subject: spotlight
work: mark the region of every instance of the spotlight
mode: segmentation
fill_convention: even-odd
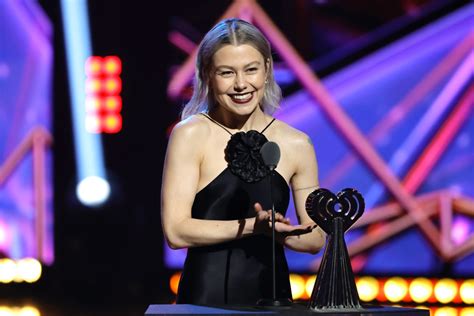
[[[462,300],[465,304],[474,304],[474,279],[468,279],[463,282],[460,288],[460,296]],[[474,316],[474,311],[473,314]]]
[[[105,202],[108,198],[110,194],[110,185],[107,180],[100,177],[94,176],[89,176],[84,179],[77,185],[76,192],[78,198],[84,205],[91,206],[98,206]]]
[[[169,284],[171,289],[172,293],[177,294],[178,290],[178,287],[181,275],[181,272],[177,272],[171,276]]]
[[[423,278],[415,278],[411,283],[409,287],[409,292],[411,297],[413,301],[417,303],[421,303],[425,302],[429,299],[433,292],[433,287],[432,283],[429,279]]]
[[[450,307],[441,307],[435,311],[433,316],[458,316],[456,308]]]
[[[365,276],[364,277],[360,277],[356,282],[356,284],[359,296],[362,301],[368,302],[374,300],[377,296],[379,292],[379,284],[378,280],[373,277]]]
[[[398,277],[394,277],[389,279],[388,279],[384,286],[384,293],[387,298],[390,302],[399,302],[405,297],[408,292],[408,286],[407,281],[402,278]]]
[[[17,313],[18,316],[39,316],[41,315],[39,311],[36,307],[30,306],[27,306],[20,308],[18,312]]]
[[[8,258],[3,258],[5,259],[0,259],[0,282],[3,283],[8,283],[12,282],[15,278],[16,272],[16,265],[14,261]]]
[[[460,311],[459,316],[470,316],[474,315],[474,307],[465,307],[467,308],[462,308]]]
[[[91,56],[86,59],[85,68],[85,72],[87,76],[91,77],[95,77],[100,76],[103,70],[103,58],[99,56]]]
[[[41,265],[39,261],[33,258],[25,258],[18,261],[17,264],[16,279],[30,283],[36,282],[41,277],[42,269]]]
[[[122,70],[122,65],[121,60],[119,57],[115,56],[108,56],[104,58],[103,63],[104,73],[109,76],[119,76]]]
[[[434,291],[435,296],[438,301],[444,304],[452,302],[455,297],[457,293],[457,282],[451,279],[442,279],[437,282],[435,286]]]

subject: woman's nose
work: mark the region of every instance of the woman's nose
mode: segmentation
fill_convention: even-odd
[[[234,89],[237,91],[241,91],[246,89],[247,88],[247,84],[245,79],[243,75],[242,74],[238,74],[236,77],[236,79],[234,85]]]

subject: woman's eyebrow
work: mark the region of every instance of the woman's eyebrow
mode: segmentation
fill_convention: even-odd
[[[243,68],[245,68],[249,67],[253,65],[258,65],[262,64],[258,61],[255,61],[251,62],[245,65]],[[226,65],[218,65],[220,66],[216,66],[216,70],[220,70],[218,69],[222,68],[234,69],[234,67]]]

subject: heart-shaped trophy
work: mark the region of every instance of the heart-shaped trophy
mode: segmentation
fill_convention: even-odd
[[[327,189],[321,188],[312,192],[308,197],[306,201],[306,210],[311,218],[326,232],[327,236],[326,248],[321,263],[313,290],[309,306],[313,311],[348,310],[358,310],[363,309],[360,303],[353,273],[344,237],[344,233],[362,216],[365,206],[364,200],[361,194],[356,190],[351,188],[347,188],[339,192],[337,196]]]

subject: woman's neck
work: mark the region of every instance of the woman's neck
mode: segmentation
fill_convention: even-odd
[[[210,111],[209,114],[212,118],[230,129],[246,132],[250,130],[258,130],[266,124],[266,117],[263,111],[258,107],[249,115],[238,115],[234,113],[229,112],[222,108],[215,109]]]

